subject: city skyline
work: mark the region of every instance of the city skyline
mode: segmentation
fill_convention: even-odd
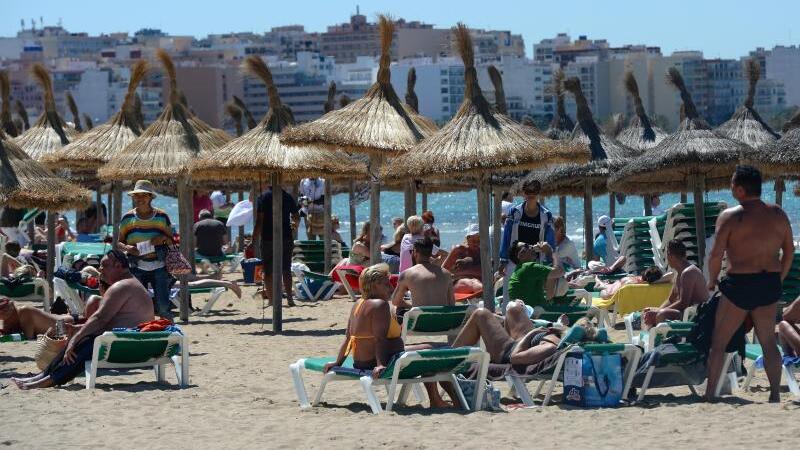
[[[304,7],[290,8],[275,2],[280,8],[252,0],[228,1],[225,10],[209,12],[209,8],[186,8],[187,2],[160,2],[141,0],[134,9],[125,9],[124,14],[108,10],[108,3],[95,0],[82,1],[79,9],[74,4],[51,0],[39,1],[35,9],[28,7],[28,2],[13,0],[4,5],[5,12],[0,20],[0,37],[16,36],[22,18],[28,28],[32,18],[38,23],[41,16],[45,25],[55,25],[60,21],[66,30],[93,35],[116,32],[133,33],[142,28],[156,28],[173,35],[190,35],[199,39],[209,34],[249,31],[262,33],[275,26],[301,24],[310,32],[322,32],[329,26],[347,21],[357,8],[371,21],[380,13],[389,13],[395,17],[424,22],[440,27],[450,27],[460,20],[473,28],[502,29],[524,36],[526,56],[531,57],[532,44],[563,31],[575,37],[585,35],[592,39],[606,39],[611,45],[642,44],[661,47],[663,54],[686,50],[701,50],[707,58],[739,58],[754,48],[778,45],[797,45],[800,41],[800,27],[792,22],[800,13],[800,2],[766,0],[759,3],[759,11],[775,11],[778,7],[782,13],[765,15],[769,20],[758,20],[744,8],[752,4],[737,0],[696,2],[676,0],[667,4],[649,4],[646,11],[633,7],[633,2],[621,1],[609,6],[601,2],[582,0],[571,2],[569,9],[552,2],[509,2],[505,8],[487,7],[486,2],[466,1],[427,2],[411,0],[401,3],[382,1],[364,2],[307,0]]]

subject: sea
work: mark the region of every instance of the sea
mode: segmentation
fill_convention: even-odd
[[[476,190],[463,192],[428,194],[428,209],[434,213],[436,226],[440,231],[443,248],[448,249],[464,240],[465,229],[472,223],[477,223],[477,203]],[[403,192],[381,192],[381,222],[386,240],[391,239],[393,234],[391,228],[392,218],[404,216],[404,201]],[[583,202],[582,198],[567,198],[567,212],[566,217],[568,235],[580,249],[583,245]],[[786,190],[783,194],[783,206],[790,219],[796,241],[800,240],[800,198],[794,195],[795,182],[786,181]],[[351,242],[348,195],[344,193],[333,196],[333,212],[340,220],[340,233],[346,242]],[[639,196],[627,196],[622,203],[616,204],[616,217],[630,217],[643,215],[643,199]],[[154,202],[155,206],[165,210],[176,223],[178,218],[177,199],[160,195]],[[609,214],[609,195],[594,197],[592,215],[594,224],[600,216]],[[737,204],[728,190],[707,192],[704,201],[725,201],[729,206]],[[364,222],[369,220],[369,200],[356,206],[357,234]],[[665,208],[679,202],[680,194],[662,194],[661,199],[661,206]],[[769,182],[764,184],[762,191],[762,197],[765,201],[774,202],[775,198],[773,184]],[[558,198],[550,197],[540,201],[554,213],[558,215]],[[306,239],[305,226],[300,226],[299,239]],[[126,208],[130,206],[127,197],[123,195],[123,203]],[[421,193],[417,199],[417,207],[421,209]],[[522,203],[522,197],[516,197],[513,203]],[[252,230],[252,224],[245,228],[247,234]],[[690,193],[689,202],[693,201]]]

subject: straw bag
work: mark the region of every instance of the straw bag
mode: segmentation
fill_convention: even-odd
[[[168,272],[173,275],[186,275],[192,272],[192,267],[188,260],[183,255],[180,251],[178,246],[170,246],[167,251],[165,258],[165,265]]]
[[[55,357],[66,347],[69,338],[54,339],[49,336],[53,330],[49,329],[47,333],[39,336],[37,343],[37,348],[35,352],[34,358],[38,368],[42,370],[46,369]]]

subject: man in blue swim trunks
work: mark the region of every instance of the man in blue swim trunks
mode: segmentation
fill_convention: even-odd
[[[709,260],[709,290],[714,291],[718,287],[722,295],[716,313],[714,331],[708,361],[706,399],[712,401],[721,370],[725,349],[732,336],[749,314],[752,320],[764,354],[765,367],[770,385],[770,402],[779,402],[781,369],[775,334],[777,304],[782,294],[782,283],[791,268],[794,250],[791,226],[786,214],[778,205],[764,203],[760,198],[762,180],[760,172],[752,166],[741,165],[736,168],[731,181],[732,195],[741,205],[724,210],[717,219],[716,236]],[[727,254],[728,271],[726,276],[717,282],[724,254]]]

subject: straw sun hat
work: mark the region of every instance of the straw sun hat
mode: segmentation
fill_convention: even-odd
[[[134,189],[128,192],[128,196],[132,196],[136,194],[150,194],[154,199],[157,195],[154,186],[152,182],[148,180],[138,180],[135,184]]]

